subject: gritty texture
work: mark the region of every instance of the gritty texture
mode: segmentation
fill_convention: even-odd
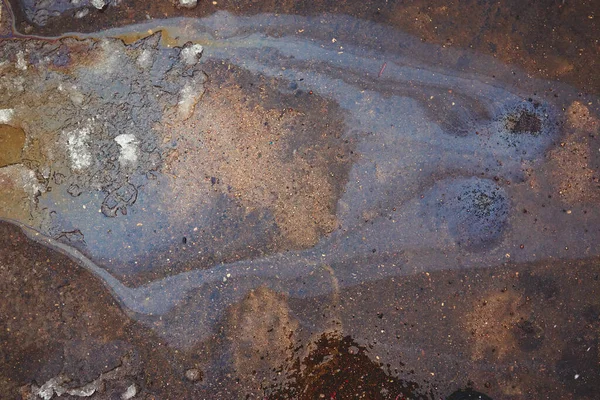
[[[21,155],[25,142],[25,134],[22,129],[15,128],[8,125],[4,125],[0,124],[0,148],[2,148],[2,152],[0,155],[0,168],[12,164],[19,163],[21,160]]]
[[[442,399],[457,389],[476,388],[496,399],[595,399],[599,390],[600,288],[598,185],[600,154],[597,93],[597,17],[589,2],[449,2],[441,6],[422,1],[200,2],[191,10],[175,2],[12,0],[16,29],[25,35],[91,31],[149,20],[148,29],[126,31],[122,40],[103,37],[83,39],[13,38],[5,28],[6,7],[0,8],[0,132],[5,159],[0,164],[0,216],[31,225],[56,241],[29,229],[30,240],[14,225],[0,222],[0,398],[182,399],[297,398]],[[53,249],[58,248],[82,260],[77,247],[92,260],[80,265]],[[189,20],[168,17],[210,16],[202,31]],[[418,38],[410,38],[393,28],[410,31]],[[164,35],[151,33],[164,22]],[[533,75],[559,81],[536,81]]]
[[[337,111],[335,105],[317,97],[305,94],[306,99],[297,103],[299,108],[282,108],[282,104],[291,103],[290,96],[279,94],[270,88],[280,83],[262,78],[257,79],[240,69],[212,64],[207,70],[211,77],[211,81],[194,117],[183,124],[166,124],[165,134],[171,140],[176,140],[181,148],[170,155],[168,172],[176,176],[173,191],[181,194],[177,208],[182,214],[194,206],[194,197],[203,192],[215,191],[237,202],[247,215],[259,210],[266,210],[272,215],[279,231],[279,241],[284,248],[305,248],[313,245],[323,236],[336,228],[336,204],[352,163],[351,148],[341,137],[344,127],[340,120],[327,121],[320,117]],[[193,168],[198,174],[186,174]]]
[[[493,398],[551,397],[563,398],[572,392],[582,399],[593,399],[598,388],[598,341],[600,306],[597,300],[599,265],[598,259],[534,264],[509,264],[485,270],[445,271],[419,274],[396,281],[388,280],[364,284],[339,291],[335,296],[300,300],[287,298],[266,289],[258,289],[234,307],[216,328],[217,334],[186,350],[163,346],[160,338],[126,316],[115,304],[107,290],[96,279],[62,255],[29,241],[16,227],[0,223],[0,270],[3,300],[0,311],[2,321],[1,344],[0,393],[4,399],[37,394],[41,389],[79,393],[96,387],[91,399],[106,399],[132,392],[131,385],[135,385],[137,396],[189,398],[235,398],[249,394],[262,397],[311,399],[323,396],[361,394],[376,399],[394,399],[399,394],[425,399],[440,398],[457,388],[471,385],[484,389]],[[297,320],[312,314],[320,315],[322,321],[312,327],[298,325]],[[211,365],[221,364],[225,355],[232,368],[219,374]],[[393,344],[400,351],[390,351]]]
[[[447,48],[470,48],[508,63],[524,67],[527,71],[540,77],[570,82],[586,92],[599,93],[600,85],[598,74],[598,35],[600,27],[596,0],[567,2],[557,1],[549,2],[510,0],[493,3],[481,2],[474,0],[445,2],[441,4],[427,0],[379,0],[367,2],[331,0],[307,3],[290,0],[275,2],[248,3],[232,0],[214,2],[204,1],[192,10],[173,7],[172,2],[150,2],[139,0],[124,0],[116,7],[110,7],[103,13],[92,13],[86,18],[74,19],[70,10],[78,5],[69,2],[65,11],[63,2],[21,2],[27,4],[25,14],[17,7],[13,7],[16,16],[18,29],[25,33],[32,32],[54,36],[60,33],[77,31],[92,32],[110,27],[144,21],[147,15],[156,18],[171,16],[205,17],[223,9],[238,15],[252,15],[269,12],[277,14],[318,15],[325,13],[339,13],[386,24],[418,36],[422,41],[438,44]],[[469,56],[458,60],[459,67],[469,70]],[[32,18],[37,12],[40,19],[31,24]],[[132,9],[134,15],[122,11]],[[22,3],[17,0],[10,0],[15,4]]]
[[[94,207],[110,217],[125,213],[137,200],[132,194],[152,173],[160,170],[162,161],[169,150],[161,147],[162,143],[153,126],[165,110],[176,109],[181,96],[188,96],[186,112],[191,113],[196,102],[203,93],[202,84],[205,78],[197,66],[178,63],[180,49],[156,49],[160,36],[156,35],[126,47],[120,40],[83,41],[68,39],[55,42],[26,42],[10,40],[0,42],[0,54],[8,61],[1,65],[0,87],[5,95],[0,102],[2,120],[6,125],[0,125],[0,142],[5,144],[0,166],[17,163],[23,160],[33,172],[44,192],[50,187],[57,193],[68,193],[73,197],[102,193],[103,201]],[[57,235],[74,230],[63,223],[60,208],[70,208],[68,197],[55,203],[56,209],[50,214],[35,205],[31,197],[31,221],[45,225],[47,232]],[[2,205],[5,210],[18,209],[20,204],[7,202]]]

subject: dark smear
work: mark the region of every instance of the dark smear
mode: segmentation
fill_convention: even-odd
[[[510,102],[502,107],[498,114],[498,124],[496,133],[507,148],[512,148],[519,154],[528,158],[532,158],[539,154],[541,150],[553,140],[557,139],[562,121],[558,114],[556,108],[547,103],[535,101],[529,99],[528,101]]]
[[[417,383],[401,379],[393,376],[378,363],[369,358],[367,348],[358,344],[349,336],[341,337],[335,334],[323,334],[316,342],[314,348],[303,361],[297,360],[294,366],[288,373],[292,383],[284,387],[276,388],[269,394],[268,399],[290,399],[309,400],[322,398],[329,399],[345,399],[356,398],[379,399],[434,399],[431,394],[420,393],[420,387]]]
[[[440,197],[445,198],[439,207],[438,216],[448,224],[450,230],[459,245],[475,250],[486,246],[500,237],[507,223],[509,211],[509,202],[504,190],[490,180],[473,178],[449,182],[447,188],[443,189]]]
[[[544,333],[542,328],[534,321],[529,320],[525,320],[517,323],[513,329],[513,333],[514,333],[518,343],[522,350],[527,351],[531,351],[540,348],[544,340]]]
[[[539,135],[542,125],[540,118],[534,114],[527,111],[522,111],[517,117],[509,116],[506,123],[507,129],[516,134],[523,133],[528,133],[534,135]]]
[[[557,374],[561,379],[570,392],[577,396],[586,396],[589,398],[596,398],[600,390],[600,372],[598,368],[598,359],[599,355],[598,348],[599,343],[597,337],[590,338],[590,331],[580,331],[575,333],[574,337],[566,344],[562,350],[563,356],[556,365]]]

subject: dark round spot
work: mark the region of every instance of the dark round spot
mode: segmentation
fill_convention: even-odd
[[[470,388],[468,388],[463,390],[459,390],[451,394],[446,400],[491,400],[491,398],[484,394],[473,390]]]
[[[500,237],[507,223],[509,208],[509,202],[505,191],[493,181],[485,179],[472,178],[470,179],[457,179],[446,183],[447,187],[441,188],[443,196],[437,197],[443,199],[439,204],[438,215],[440,222],[445,223],[458,244],[462,247],[473,249],[486,247]]]
[[[524,320],[519,322],[514,326],[513,333],[518,343],[520,348],[524,351],[530,351],[535,350],[540,348],[544,340],[544,333],[542,328],[536,323],[532,321],[528,320]]]
[[[536,115],[530,112],[523,110],[517,115],[511,115],[507,116],[506,121],[506,129],[515,134],[527,133],[535,136],[540,134],[542,125],[540,118]]]
[[[554,107],[547,103],[540,102],[535,100],[530,101],[522,100],[503,105],[497,111],[492,130],[501,140],[496,143],[502,147],[516,148],[521,156],[526,155],[528,158],[535,157],[555,140],[559,132],[559,116]]]

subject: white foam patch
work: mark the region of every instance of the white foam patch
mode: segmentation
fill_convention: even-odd
[[[178,107],[179,115],[183,120],[187,119],[191,116],[194,111],[195,106],[197,102],[201,99],[203,95],[205,90],[203,84],[195,80],[193,80],[185,84],[181,91],[179,95]]]
[[[82,170],[90,166],[92,161],[92,156],[89,149],[88,143],[91,130],[90,126],[85,126],[65,133],[67,140],[66,139],[68,152],[71,162],[71,167],[75,170]]]
[[[179,111],[180,116],[186,119],[190,117],[193,111],[196,102],[194,92],[195,92],[192,86],[187,83],[183,88],[180,93],[178,105]]]
[[[132,134],[121,134],[114,139],[119,145],[121,147],[120,152],[119,160],[122,165],[130,164],[134,164],[137,162],[138,154],[138,142],[136,137]]]
[[[203,52],[203,46],[196,44],[192,44],[194,45],[187,46],[183,48],[180,54],[180,58],[182,62],[186,65],[192,65],[196,64],[199,60]]]
[[[95,8],[100,10],[104,8],[106,4],[104,0],[91,0],[91,3]]]
[[[143,69],[149,69],[152,65],[153,64],[152,53],[149,49],[144,49],[137,59],[136,62],[139,67]]]
[[[187,8],[191,8],[189,9],[196,7],[198,1],[196,0],[179,0],[179,5],[182,7]]]
[[[121,399],[124,400],[129,400],[135,397],[137,393],[137,389],[135,384],[131,384],[127,389],[121,396]]]
[[[14,109],[0,109],[0,123],[4,124],[8,124],[12,121],[14,114]]]
[[[25,60],[25,56],[23,52],[21,51],[20,50],[17,54],[17,58],[16,67],[21,70],[23,70],[23,71],[27,69],[27,61]]]

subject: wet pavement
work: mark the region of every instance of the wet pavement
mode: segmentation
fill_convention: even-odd
[[[509,1],[487,6],[481,3],[374,2],[270,3],[215,2],[63,1],[24,1],[2,4],[0,19],[0,279],[1,356],[0,393],[1,398],[194,399],[266,398],[281,399],[443,399],[457,389],[475,388],[497,399],[595,399],[600,388],[600,246],[600,126],[597,7],[593,3],[548,2],[526,6]]]

